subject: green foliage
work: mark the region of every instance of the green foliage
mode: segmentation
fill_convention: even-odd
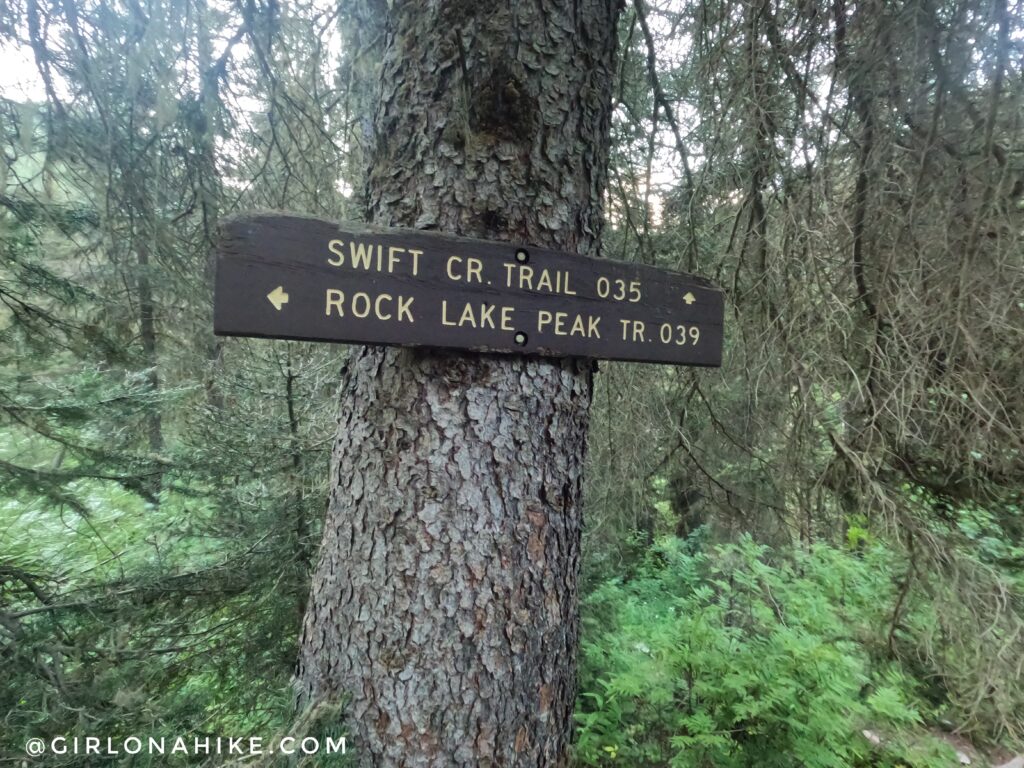
[[[949,765],[950,751],[934,743],[926,750],[917,735],[923,720],[914,680],[897,664],[878,660],[893,589],[890,551],[877,545],[858,553],[819,544],[807,551],[774,552],[745,536],[739,543],[699,550],[694,541],[660,540],[633,576],[605,581],[585,601],[578,760],[585,765],[675,766],[742,766],[832,768],[856,765]],[[881,754],[861,733],[866,728],[913,736],[913,748],[896,746]]]

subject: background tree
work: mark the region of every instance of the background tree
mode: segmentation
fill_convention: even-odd
[[[47,101],[43,104],[4,102],[3,285],[5,354],[0,383],[4,419],[0,477],[7,513],[0,551],[0,654],[5,659],[3,753],[20,753],[21,728],[47,736],[95,728],[163,734],[278,728],[291,710],[290,678],[315,544],[326,469],[327,412],[335,366],[330,351],[303,345],[224,344],[211,338],[211,247],[220,214],[237,208],[282,205],[282,195],[307,207],[342,208],[341,179],[323,172],[335,163],[334,138],[343,128],[325,46],[338,16],[295,5],[293,14],[254,4],[231,8],[187,2],[115,6],[102,3],[5,5],[4,41],[21,43],[34,60]],[[304,109],[318,117],[282,137],[274,111],[293,117]],[[265,71],[272,71],[276,87],[269,96],[263,91]]]

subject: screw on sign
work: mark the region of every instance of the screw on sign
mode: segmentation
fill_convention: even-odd
[[[222,227],[215,291],[215,332],[222,335],[447,348],[482,352],[607,359],[703,366],[721,365],[724,309],[723,294],[703,278],[668,270],[507,243],[466,239],[419,231],[370,229],[299,216],[258,214],[232,219]]]

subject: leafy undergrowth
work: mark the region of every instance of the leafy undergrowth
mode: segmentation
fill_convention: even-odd
[[[935,694],[934,673],[925,686],[922,673],[903,663],[897,646],[914,642],[906,633],[910,620],[894,629],[892,618],[901,584],[892,551],[878,543],[839,548],[819,544],[807,550],[773,551],[746,538],[737,543],[703,547],[698,539],[658,541],[631,575],[605,580],[584,601],[581,663],[581,693],[577,706],[577,764],[590,766],[757,767],[948,766],[959,764],[953,749],[928,730],[940,718],[943,702]],[[926,620],[928,607],[906,606],[903,616]],[[863,731],[882,734],[881,744],[869,741]]]

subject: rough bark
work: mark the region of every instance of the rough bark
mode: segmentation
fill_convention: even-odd
[[[297,680],[302,705],[338,698],[347,701],[352,744],[363,766],[547,766],[564,764],[570,736],[578,629],[577,589],[581,520],[580,494],[592,380],[589,362],[447,355],[436,352],[366,347],[353,350],[344,374],[324,540],[304,623]],[[395,4],[383,56],[381,97],[375,120],[376,145],[367,186],[370,219],[381,226],[411,226],[485,238],[521,241],[594,254],[605,177],[617,10],[614,0],[565,4],[535,0],[498,7],[467,2]]]

